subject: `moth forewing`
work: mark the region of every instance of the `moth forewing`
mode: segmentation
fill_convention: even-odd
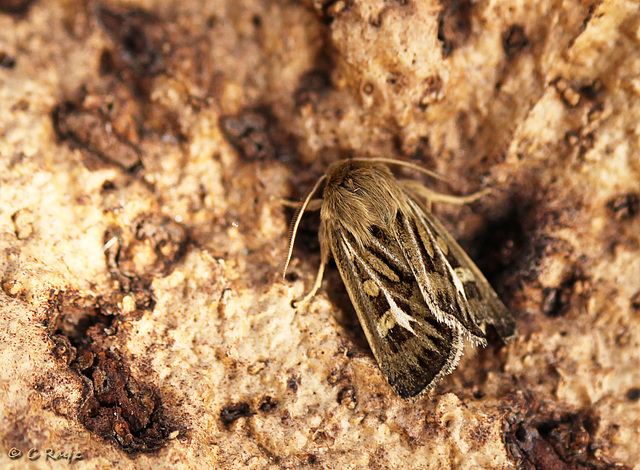
[[[468,292],[465,288],[465,281],[474,282],[473,274],[469,271],[464,271],[455,258],[450,257],[449,247],[443,236],[437,231],[433,231],[426,221],[433,217],[405,195],[412,210],[411,214],[398,214],[399,223],[397,229],[399,242],[413,272],[414,276],[429,310],[439,321],[459,330],[475,343],[486,345],[485,333],[477,322],[469,298]]]
[[[339,270],[373,353],[388,381],[401,397],[410,398],[431,389],[441,377],[450,372],[458,362],[462,349],[462,341],[460,332],[441,323],[426,310],[424,302],[408,265],[402,261],[397,245],[385,245],[385,251],[358,250],[351,234],[347,233],[337,237],[331,237],[331,248]],[[381,263],[380,253],[386,254],[388,259],[399,263],[386,266]],[[393,272],[387,270],[391,265]]]
[[[480,270],[439,221],[434,216],[426,218],[426,223],[447,242],[452,255],[464,270],[471,273],[473,277],[473,281],[479,292],[478,299],[483,317],[477,318],[477,323],[486,322],[492,324],[504,342],[510,342],[516,339],[517,335],[517,330],[515,322],[508,310],[496,293]]]
[[[310,198],[319,186],[320,180],[301,207],[321,206],[321,225],[319,233],[321,248],[321,263],[313,290],[303,300],[308,300],[321,285],[322,275],[330,253],[334,258],[373,353],[388,381],[402,398],[412,398],[432,389],[442,377],[455,368],[462,352],[463,336],[479,344],[485,344],[484,324],[493,323],[502,337],[508,339],[515,335],[515,325],[508,312],[482,274],[439,222],[416,201],[383,163],[407,164],[405,162],[383,159],[354,159],[339,161],[330,166],[325,176],[326,181],[321,204]],[[292,226],[291,247],[299,220],[298,216]]]

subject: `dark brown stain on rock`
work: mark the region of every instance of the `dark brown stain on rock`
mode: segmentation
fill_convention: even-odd
[[[442,43],[442,50],[443,58],[449,57],[455,49],[466,43],[471,32],[471,14],[473,6],[472,1],[468,0],[441,0],[443,9],[440,15],[438,29],[438,38]]]
[[[547,287],[543,289],[543,297],[541,309],[544,314],[551,317],[555,317],[564,316],[576,302],[576,297],[575,288],[577,283],[585,280],[584,276],[580,273],[575,271],[568,274],[563,282],[558,287]]]
[[[301,379],[298,377],[294,376],[290,376],[288,380],[287,381],[287,387],[295,393],[297,392],[300,384]]]
[[[225,115],[221,116],[219,124],[222,132],[226,139],[238,152],[242,158],[249,161],[262,160],[271,160],[277,158],[288,158],[295,154],[296,144],[292,136],[288,135],[278,123],[274,115],[266,108],[257,107],[243,110],[235,115]]]
[[[318,59],[317,63],[327,65],[324,67],[319,67],[302,75],[299,82],[296,90],[294,96],[296,107],[300,108],[310,104],[315,107],[327,92],[332,89],[332,84],[330,79],[329,62],[327,58],[322,57]]]
[[[3,51],[0,51],[0,68],[5,69],[11,69],[15,67],[15,62],[16,64],[15,58]]]
[[[521,271],[522,265],[529,265],[531,256],[526,254],[531,251],[531,234],[532,226],[531,213],[533,209],[533,204],[516,195],[500,208],[500,212],[490,217],[487,223],[483,224],[482,230],[475,235],[471,243],[464,247],[474,261],[493,286],[500,291],[497,281],[498,276],[506,275],[510,272]]]
[[[607,208],[612,214],[615,219],[622,221],[633,219],[637,216],[640,209],[640,196],[634,192],[623,194],[611,198],[606,204]]]
[[[54,356],[77,373],[84,384],[82,402],[77,412],[79,421],[90,431],[105,439],[112,439],[127,453],[147,452],[157,450],[165,444],[172,432],[178,429],[169,418],[157,391],[132,375],[129,367],[112,346],[118,331],[119,322],[128,316],[117,308],[117,299],[82,297],[73,293],[60,293],[56,299],[56,311],[51,323]],[[69,411],[63,399],[57,401],[57,409]]]
[[[125,228],[113,226],[107,229],[103,237],[105,248],[104,252],[111,276],[121,284],[121,290],[128,292],[148,291],[153,278],[157,275],[165,275],[171,272],[175,265],[180,262],[186,253],[190,239],[188,231],[183,225],[168,217],[160,214],[149,214],[143,213],[135,219],[131,227]],[[135,256],[143,251],[147,253],[146,257]]]
[[[511,411],[504,437],[505,442],[518,468],[529,470],[602,470],[614,468],[622,470],[628,470],[632,467],[607,456],[605,445],[596,437],[599,430],[599,418],[587,410],[572,410],[563,408],[562,405],[540,400],[531,392],[521,390],[512,394],[508,400],[508,407]]]
[[[355,389],[353,386],[348,386],[343,388],[338,392],[337,399],[338,403],[345,406],[350,409],[355,409],[357,405],[357,399]]]
[[[229,426],[237,420],[244,417],[251,417],[254,413],[252,412],[249,404],[245,402],[238,402],[227,405],[221,410],[219,418],[222,423],[225,427]]]
[[[625,395],[626,399],[631,402],[635,402],[639,400],[640,400],[640,387],[631,387],[633,388],[628,389]]]
[[[7,14],[15,15],[19,16],[23,16],[27,14],[31,6],[35,2],[32,0],[0,0],[0,12]]]
[[[353,0],[322,0],[315,2],[314,0],[313,4],[321,19],[324,24],[329,25],[338,17],[352,8],[353,4]]]
[[[172,428],[165,416],[159,396],[152,388],[136,380],[117,355],[105,349],[96,341],[91,349],[94,354],[92,364],[83,371],[85,387],[85,400],[79,411],[79,419],[91,431],[106,439],[114,439],[128,453],[155,451],[167,441]],[[93,331],[93,340],[99,338]]]
[[[502,35],[502,45],[508,60],[511,59],[517,55],[521,51],[529,45],[529,40],[522,26],[516,24],[510,26]]]
[[[630,303],[631,307],[636,313],[640,311],[640,291],[637,291],[636,293],[631,296]]]
[[[123,11],[108,8],[103,4],[99,4],[96,8],[96,13],[99,23],[108,34],[112,40],[116,50],[116,58],[112,63],[119,69],[130,69],[142,75],[154,74],[161,70],[164,61],[160,49],[165,35],[158,18],[150,13],[140,9],[135,9]]]
[[[82,150],[85,164],[89,169],[96,169],[102,166],[115,166],[127,172],[135,173],[142,166],[141,151],[132,141],[117,131],[117,126],[113,126],[108,112],[104,113],[100,106],[85,105],[85,96],[75,101],[66,101],[54,107],[52,114],[53,128],[60,141],[68,142],[74,147]],[[109,105],[105,103],[105,107],[109,109]]]
[[[271,396],[267,395],[263,397],[262,397],[258,405],[258,408],[261,412],[266,413],[271,413],[277,408],[278,404]]]
[[[117,167],[137,175],[143,171],[143,159],[145,143],[172,136],[179,143],[186,141],[174,111],[166,108],[150,98],[155,79],[178,65],[173,62],[167,65],[175,55],[172,46],[174,42],[185,42],[187,38],[171,36],[162,21],[154,15],[139,9],[111,9],[100,3],[88,11],[97,16],[98,23],[111,41],[101,53],[99,63],[99,79],[82,85],[67,98],[54,107],[52,114],[53,127],[59,139],[81,150],[88,169],[94,169],[105,165]]]

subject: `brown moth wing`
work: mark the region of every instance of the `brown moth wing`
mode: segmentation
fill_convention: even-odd
[[[380,367],[390,384],[402,398],[411,398],[432,389],[439,380],[456,366],[462,351],[463,343],[461,335],[457,328],[451,328],[438,320],[427,309],[422,293],[397,241],[387,229],[374,227],[374,243],[361,249],[357,247],[355,239],[352,234],[339,229],[335,231],[326,226],[325,231],[329,239],[332,253],[373,353]]]
[[[481,328],[482,322],[478,322],[478,314],[479,302],[468,302],[478,297],[473,289],[473,276],[469,270],[465,279],[461,277],[462,271],[454,269],[458,264],[455,258],[453,267],[449,260],[451,252],[445,240],[426,223],[427,215],[409,198],[409,211],[415,212],[407,214],[398,211],[395,230],[398,244],[407,260],[413,260],[409,263],[415,280],[432,315],[453,328],[460,329],[469,339],[478,344],[486,345],[485,333]]]
[[[511,315],[494,290],[479,269],[441,223],[433,216],[418,206],[416,202],[411,201],[412,206],[416,208],[422,222],[430,232],[441,236],[448,248],[447,261],[458,273],[461,267],[466,274],[459,276],[462,280],[469,305],[469,309],[474,321],[478,324],[485,322],[492,324],[504,342],[509,342],[517,338],[517,331],[516,324]]]

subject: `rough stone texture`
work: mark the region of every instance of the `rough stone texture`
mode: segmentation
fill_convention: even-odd
[[[640,11],[636,1],[309,0],[298,2],[252,0],[107,2],[0,0],[0,467],[25,468],[30,448],[40,452],[35,468],[68,468],[67,460],[46,461],[46,448],[69,459],[81,453],[73,468],[471,468],[639,468],[640,411]],[[335,268],[329,269],[322,291],[299,312],[290,307],[311,285],[318,262],[317,217],[305,215],[287,282],[279,282],[291,212],[278,205],[278,197],[300,197],[331,161],[348,155],[410,158],[449,177],[451,184],[434,187],[462,194],[489,186],[494,193],[469,207],[436,206],[435,210],[483,269],[519,322],[520,339],[505,347],[497,339],[482,351],[468,347],[460,366],[429,396],[410,404],[393,395],[368,350]]]

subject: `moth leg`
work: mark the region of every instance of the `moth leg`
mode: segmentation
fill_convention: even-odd
[[[331,249],[328,242],[326,234],[326,227],[322,222],[319,229],[319,234],[321,257],[321,261],[312,290],[300,301],[294,302],[293,306],[296,308],[313,298],[321,286],[326,265],[329,263],[330,251]]]
[[[313,298],[321,286],[326,263],[327,262],[323,259],[320,264],[320,266],[312,289],[302,300],[298,301],[294,301],[294,308],[298,308],[303,304],[307,302],[312,298]]]
[[[428,188],[416,181],[408,180],[403,180],[402,183],[406,189],[423,198],[424,198],[430,210],[431,203],[436,202],[443,202],[453,204],[462,205],[471,203],[485,196],[491,192],[491,188],[486,188],[480,191],[464,196],[458,196],[440,193]]]
[[[310,200],[306,208],[307,211],[316,211],[320,209],[323,201],[320,197],[319,199],[314,199]],[[283,206],[291,208],[299,208],[301,204],[299,201],[294,201],[282,198],[278,198],[278,203]]]

